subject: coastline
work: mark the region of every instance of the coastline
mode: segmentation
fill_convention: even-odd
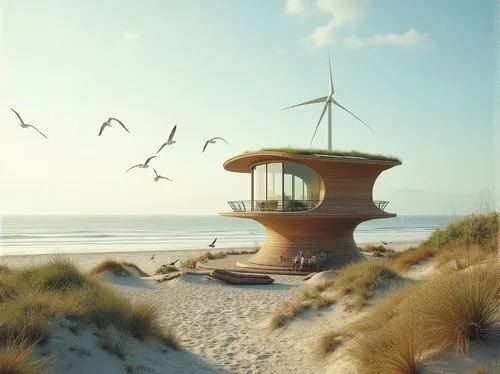
[[[163,264],[172,262],[177,259],[182,260],[209,252],[248,250],[254,249],[257,247],[217,248],[209,248],[192,250],[155,250],[151,249],[128,251],[76,252],[69,252],[57,251],[51,254],[30,254],[0,255],[0,263],[10,266],[27,266],[36,265],[53,258],[61,256],[69,259],[73,261],[84,270],[89,270],[103,261],[110,259],[129,262],[136,264],[148,273],[152,273]],[[410,247],[419,245],[422,241],[408,241],[404,242],[391,243],[386,247],[393,249],[397,252],[402,251]],[[372,245],[380,245],[380,243],[369,243]],[[370,244],[359,244],[360,247]],[[155,255],[153,260],[150,258]]]

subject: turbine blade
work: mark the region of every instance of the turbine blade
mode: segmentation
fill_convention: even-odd
[[[333,98],[333,103],[339,107],[343,109],[349,113],[350,114],[357,119],[367,127],[373,132],[375,131],[368,125],[353,113],[339,103],[334,99]]]
[[[311,139],[311,145],[318,129],[322,119],[325,113],[327,108],[328,102],[325,102],[325,104],[322,112],[316,127],[313,135]]]
[[[334,94],[335,91],[334,90],[332,74],[332,71],[330,57],[329,52],[328,55],[329,69],[330,83],[330,94]]]
[[[328,96],[324,96],[326,97],[322,97],[308,101],[294,105],[284,108],[281,109],[284,110],[299,106],[304,105],[312,104],[317,103],[325,102],[327,100]]]

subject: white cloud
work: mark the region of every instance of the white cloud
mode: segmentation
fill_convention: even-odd
[[[130,31],[126,31],[123,35],[123,39],[126,41],[131,42],[136,42],[139,40],[140,36],[138,33]]]
[[[344,39],[344,44],[351,48],[359,48],[370,45],[413,46],[423,44],[427,41],[427,35],[413,29],[401,34],[393,33],[381,34],[365,37],[361,37],[354,35],[344,38],[341,35],[347,29],[356,26],[365,14],[365,2],[368,0],[316,0],[313,6],[309,4],[309,0],[287,0],[286,5],[286,13],[306,13],[324,16],[329,16],[326,23],[315,28],[306,39],[307,41],[315,46],[321,46],[335,44],[340,40]],[[309,8],[313,8],[311,13],[308,12]]]
[[[411,29],[404,33],[395,33],[379,34],[369,37],[360,37],[352,35],[344,39],[345,46],[355,49],[361,48],[365,46],[382,45],[405,46],[411,46],[422,45],[426,43],[428,39],[426,34],[420,32],[414,29]]]
[[[287,13],[297,14],[299,13],[303,13],[309,8],[310,2],[309,0],[286,0],[286,2],[285,9]]]

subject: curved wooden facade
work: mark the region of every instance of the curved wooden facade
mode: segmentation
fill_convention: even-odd
[[[223,216],[254,219],[266,228],[268,235],[267,240],[257,254],[250,258],[249,263],[257,267],[280,266],[280,255],[289,262],[301,250],[306,258],[315,255],[319,257],[321,251],[326,252],[326,260],[322,262],[321,268],[339,267],[349,262],[359,260],[361,256],[353,236],[355,228],[362,222],[368,220],[395,217],[396,214],[386,212],[378,208],[373,201],[372,192],[375,181],[383,171],[402,164],[398,161],[377,160],[360,158],[292,154],[270,151],[244,153],[224,162],[224,168],[229,171],[245,173],[251,173],[253,167],[264,163],[291,162],[306,165],[320,176],[319,202],[314,208],[304,211],[284,212],[252,211],[219,213]]]

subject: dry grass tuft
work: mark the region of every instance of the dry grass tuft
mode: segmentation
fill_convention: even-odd
[[[355,340],[353,345],[348,348],[348,354],[358,369],[357,374],[387,373],[400,374],[417,374],[421,366],[424,350],[416,330],[410,326],[399,323],[391,324],[391,328],[380,329],[367,334],[363,334]]]
[[[435,257],[434,256],[437,251],[426,245],[424,245],[417,247],[413,247],[407,250],[396,255],[392,261],[391,265],[394,270],[401,273],[407,269],[412,265],[418,264],[425,260]]]
[[[415,289],[405,306],[407,313],[411,312],[416,319],[420,331],[426,338],[426,343],[434,347],[454,347],[459,355],[467,354],[469,344],[471,340],[486,343],[500,339],[500,269],[496,267],[476,267],[445,275],[433,281],[425,283]]]
[[[161,274],[168,274],[170,273],[179,271],[180,270],[176,267],[171,265],[162,265],[157,269],[155,273],[156,275]]]
[[[367,245],[360,248],[360,251],[367,253],[375,257],[393,257],[396,255],[396,251],[394,250],[381,245]]]
[[[373,297],[376,291],[384,282],[400,280],[401,279],[390,267],[387,262],[377,262],[363,261],[350,264],[339,270],[338,274],[336,279],[328,281],[315,285],[303,292],[295,299],[291,301],[283,303],[279,309],[275,312],[270,321],[270,326],[272,330],[282,327],[287,321],[292,319],[305,311],[312,309],[320,309],[332,305],[337,302],[340,297],[348,295],[352,295],[354,298],[353,304],[348,306],[349,309],[361,310],[366,305],[368,300]]]
[[[314,351],[314,355],[320,359],[324,359],[342,345],[346,337],[349,336],[348,334],[335,331],[333,331],[323,335],[316,346]]]
[[[448,246],[441,249],[436,253],[435,262],[437,267],[444,270],[455,270],[459,271],[467,268],[471,266],[490,261],[494,262],[498,259],[498,254],[475,244],[473,245],[462,245]]]
[[[0,373],[5,374],[39,374],[46,362],[46,359],[33,359],[32,356],[35,346],[19,342],[14,345],[9,344],[3,347],[0,351]]]
[[[188,258],[182,262],[182,267],[189,268],[196,268],[197,262],[205,262],[209,260],[221,259],[231,255],[253,254],[257,253],[259,249],[245,250],[235,250],[227,251],[211,252],[207,252],[201,255],[197,256],[193,256]]]
[[[354,303],[353,307],[357,310],[361,310],[366,304],[367,300],[373,297],[377,289],[383,282],[400,280],[401,279],[397,273],[393,271],[388,262],[380,262],[363,261],[350,264],[339,270],[339,272],[334,284],[336,289],[343,295],[354,295]]]
[[[131,263],[125,262],[119,262],[112,260],[106,260],[89,271],[89,275],[94,276],[99,275],[107,271],[108,271],[118,276],[127,277],[132,277],[137,276],[144,277],[149,275],[143,271],[136,265]]]
[[[121,335],[143,340],[149,338],[159,340],[173,347],[178,347],[178,340],[173,330],[163,324],[157,308],[147,303],[133,303],[106,285],[83,274],[67,260],[56,259],[42,266],[0,273],[0,331],[0,344],[12,350],[18,348],[22,353],[26,344],[31,347],[49,340],[53,321],[60,316],[67,317],[76,323],[83,322],[80,326],[95,325],[101,329],[116,329]],[[106,345],[110,350],[120,346],[116,341],[108,339]],[[0,367],[0,372],[9,372]],[[109,265],[103,268],[110,269]],[[23,344],[18,343],[22,339]]]
[[[459,356],[467,354],[470,341],[476,341],[488,344],[498,344],[500,340],[500,268],[491,264],[487,266],[475,266],[462,271],[445,274],[422,283],[409,284],[397,291],[390,293],[386,299],[378,301],[372,310],[355,322],[336,332],[352,334],[353,338],[347,352],[361,374],[368,373],[417,373],[422,360],[437,355],[448,347],[455,348]]]

